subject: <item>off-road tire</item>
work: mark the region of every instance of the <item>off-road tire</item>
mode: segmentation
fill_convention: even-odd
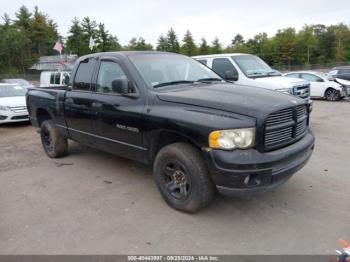
[[[168,145],[161,149],[157,155],[154,164],[154,171],[153,175],[159,190],[165,201],[172,207],[178,210],[191,213],[196,212],[208,205],[214,197],[215,192],[215,188],[210,176],[202,155],[200,151],[195,147],[189,144],[180,142]],[[172,178],[167,174],[172,172],[172,166],[177,166],[177,169],[186,175],[186,181],[190,184],[185,186],[182,191],[187,191],[187,195],[181,199],[176,196],[181,194],[181,189],[178,189],[179,193],[176,192],[176,188],[174,192],[170,192],[169,187],[174,188],[176,184],[168,180]],[[174,186],[166,186],[170,184]],[[181,183],[182,186],[185,183]],[[173,170],[176,171],[174,167]]]
[[[46,120],[41,124],[40,133],[41,137],[42,145],[47,155],[51,158],[58,158],[64,156],[68,153],[68,143],[67,138],[63,135],[62,135],[54,124],[52,120]]]

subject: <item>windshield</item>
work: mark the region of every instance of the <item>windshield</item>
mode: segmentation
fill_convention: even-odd
[[[141,54],[129,56],[131,60],[144,79],[149,85],[150,87],[157,88],[174,85],[185,84],[190,84],[199,81],[199,82],[210,81],[222,81],[222,79],[215,73],[201,63],[183,55],[171,54]]]
[[[317,72],[317,75],[322,78],[328,80],[332,80],[330,81],[334,80],[334,78],[331,74],[322,72]]]
[[[0,97],[10,97],[21,96],[25,96],[26,94],[26,89],[22,87],[18,86],[2,85],[0,87]]]
[[[259,77],[273,76],[277,76],[281,75],[278,71],[274,70],[262,60],[259,57],[251,55],[239,55],[237,56],[232,56],[232,58],[237,64],[246,76],[254,78]]]

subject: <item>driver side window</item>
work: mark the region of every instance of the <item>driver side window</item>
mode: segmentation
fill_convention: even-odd
[[[127,79],[127,77],[125,73],[119,64],[115,62],[111,61],[101,61],[101,65],[100,66],[98,75],[96,88],[96,92],[101,93],[113,93],[112,84],[113,80],[123,79]]]
[[[212,67],[213,71],[214,71],[223,78],[225,79],[226,77],[226,72],[229,71],[233,72],[234,74],[238,75],[238,73],[236,69],[230,61],[229,59],[225,58],[216,58],[213,60]]]

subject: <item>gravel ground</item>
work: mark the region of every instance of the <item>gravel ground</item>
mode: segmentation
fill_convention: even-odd
[[[70,143],[70,154],[64,158],[53,160],[46,157],[41,147],[39,136],[34,128],[27,123],[11,125],[0,126],[0,254],[167,254],[171,253],[196,254],[333,254],[338,245],[337,240],[341,237],[350,241],[350,167],[349,158],[350,134],[350,101],[335,102],[315,101],[311,124],[317,140],[314,154],[309,163],[281,188],[252,199],[237,199],[217,196],[211,205],[200,213],[193,215],[183,214],[168,207],[160,196],[152,179],[151,169],[140,164],[75,144]]]

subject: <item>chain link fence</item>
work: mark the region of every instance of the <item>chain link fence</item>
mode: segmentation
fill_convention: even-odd
[[[282,65],[274,66],[273,68],[280,71],[284,73],[291,71],[311,70],[313,70],[325,72],[329,72],[332,68],[340,66],[350,66],[350,62],[346,62],[342,63],[334,63],[318,64],[298,65]]]

